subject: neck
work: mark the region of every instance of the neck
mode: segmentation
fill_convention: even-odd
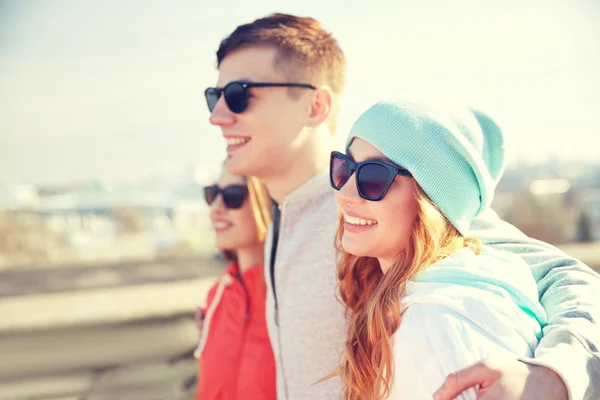
[[[263,179],[270,195],[277,203],[281,204],[284,198],[324,169],[328,166],[330,158],[330,154],[336,147],[336,139],[334,135],[325,128],[318,128],[307,134],[313,135],[314,140],[307,140],[305,144],[301,147],[293,157],[295,162],[289,163],[287,169],[278,172],[277,176]]]
[[[238,266],[241,272],[243,272],[249,268],[254,267],[252,266],[262,265],[264,261],[264,253],[263,244],[258,244],[242,248],[237,250],[237,254]]]
[[[381,270],[382,270],[383,274],[385,274],[390,270],[393,265],[394,261],[393,259],[386,259],[378,258]]]

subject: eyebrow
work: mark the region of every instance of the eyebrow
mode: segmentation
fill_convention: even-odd
[[[347,149],[346,151],[346,155],[351,159],[354,161],[355,161],[355,160],[350,150],[351,149]]]
[[[405,170],[405,168],[397,164],[388,158],[384,156],[380,155],[382,156],[377,156],[369,157],[365,160],[363,161],[378,161],[393,165],[394,166],[400,169]],[[349,148],[346,152],[346,155],[354,161],[356,162],[356,161]]]
[[[375,157],[370,157],[365,160],[366,161],[379,161],[387,163],[395,166],[399,168],[402,168],[394,162],[388,158],[384,156],[373,156]]]

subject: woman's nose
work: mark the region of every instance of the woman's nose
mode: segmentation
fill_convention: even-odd
[[[214,216],[222,214],[226,211],[226,208],[221,195],[220,194],[215,197],[215,198],[210,205],[210,212],[211,216]]]
[[[338,199],[344,202],[349,203],[359,203],[365,200],[360,197],[357,189],[356,182],[355,173],[353,173],[348,180],[344,185],[337,193]]]

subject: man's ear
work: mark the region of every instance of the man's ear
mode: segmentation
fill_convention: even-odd
[[[331,89],[328,86],[324,85],[315,90],[312,103],[311,102],[310,112],[308,117],[309,121],[308,121],[307,125],[314,128],[318,126],[325,121],[328,117],[331,111],[333,98],[334,95]]]

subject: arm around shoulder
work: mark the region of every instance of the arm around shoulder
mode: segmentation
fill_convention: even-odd
[[[543,329],[543,335],[532,359],[522,359],[527,363],[544,366],[553,370],[563,379],[569,393],[569,399],[579,399],[590,400],[600,398],[600,276],[583,263],[568,256],[554,247],[544,244],[530,247],[538,251],[521,255],[530,266],[536,278],[540,300],[548,317],[548,323]]]
[[[501,220],[491,210],[474,223],[475,235],[494,248],[511,252],[520,256],[529,265],[537,283],[540,301],[548,317],[548,322],[543,331],[543,336],[535,352],[535,358],[522,361],[547,367],[560,374],[568,389],[570,399],[579,399],[590,400],[600,398],[600,275],[580,261],[573,258],[551,245],[526,236],[511,225]]]

